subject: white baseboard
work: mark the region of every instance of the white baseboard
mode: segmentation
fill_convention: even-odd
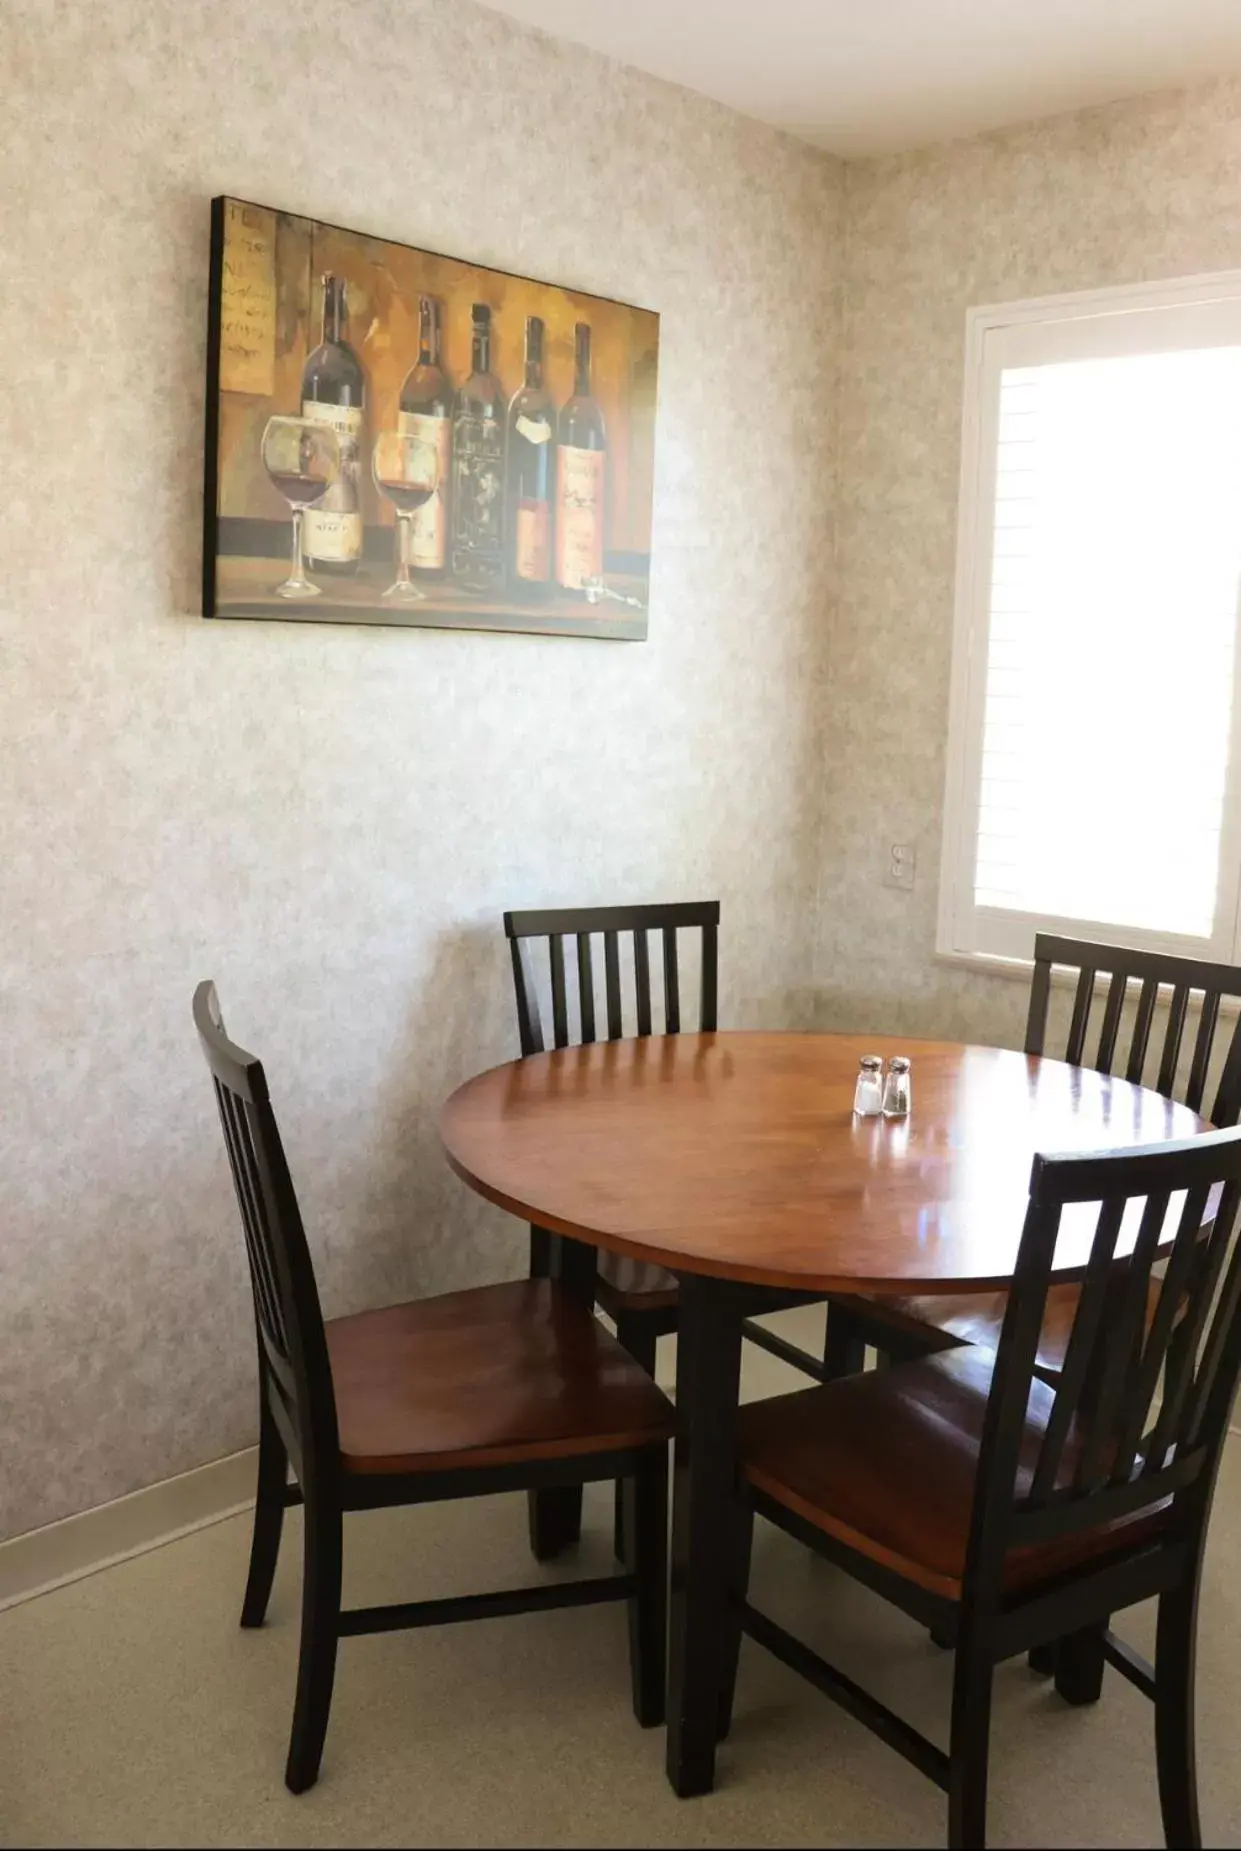
[[[152,1549],[245,1510],[253,1504],[258,1449],[246,1449],[118,1499],[0,1543],[0,1611]]]

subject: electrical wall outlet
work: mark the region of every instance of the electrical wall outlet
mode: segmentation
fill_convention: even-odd
[[[914,845],[906,843],[893,843],[888,846],[883,884],[887,886],[908,891],[914,887],[916,866],[916,850]]]

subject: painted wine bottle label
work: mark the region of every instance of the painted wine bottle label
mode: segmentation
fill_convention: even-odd
[[[454,435],[453,480],[453,543],[452,570],[469,588],[484,592],[498,587],[502,581],[503,445],[503,427],[495,417],[458,414]]]
[[[546,501],[528,499],[519,502],[515,511],[515,551],[514,564],[516,575],[520,580],[546,584],[551,571],[549,506]]]
[[[303,545],[307,559],[349,564],[361,559],[363,544],[363,523],[360,488],[360,446],[363,418],[362,408],[341,406],[308,399],[302,403],[302,416],[335,431],[338,439],[340,458],[339,475],[319,502],[304,512]]]
[[[557,458],[558,487],[557,492],[556,581],[566,589],[581,590],[587,580],[602,577],[605,471],[606,453],[598,449],[583,449],[561,444]]]

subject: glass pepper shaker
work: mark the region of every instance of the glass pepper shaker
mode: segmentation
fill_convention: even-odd
[[[861,1058],[858,1077],[856,1083],[853,1110],[857,1117],[879,1116],[882,1108],[883,1096],[882,1061],[879,1056],[869,1055]]]
[[[911,1096],[910,1059],[902,1056],[894,1056],[890,1062],[882,1097],[882,1112],[885,1117],[895,1118],[907,1116],[910,1112]]]

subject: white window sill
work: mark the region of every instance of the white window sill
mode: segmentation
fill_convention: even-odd
[[[1009,958],[992,953],[978,952],[973,953],[937,950],[934,955],[935,962],[971,971],[977,974],[989,974],[1028,984],[1034,969],[1033,959]],[[1070,975],[1053,969],[1053,981],[1058,979],[1067,985],[1076,981]]]
[[[994,976],[1029,986],[1035,964],[1032,959],[1008,958],[993,953],[979,952],[973,953],[937,950],[934,954],[934,962],[969,971],[979,975]],[[1075,989],[1078,980],[1077,973],[1067,968],[1052,966],[1051,983],[1054,988]],[[1228,1018],[1241,1014],[1241,998],[1224,996],[1219,1001],[1219,1015]],[[1110,980],[1109,975],[1096,976],[1094,991],[1096,996],[1106,993]],[[1171,986],[1161,985],[1158,1000],[1165,1003],[1171,995]],[[1190,1003],[1191,1012],[1198,1010],[1200,999],[1195,996]]]

